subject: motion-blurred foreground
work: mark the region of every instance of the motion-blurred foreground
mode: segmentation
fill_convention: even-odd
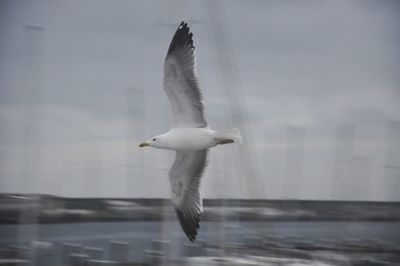
[[[166,265],[397,265],[400,261],[400,203],[310,201],[232,200],[205,200],[205,208],[198,241],[190,243],[180,229],[169,201],[161,199],[75,199],[38,195],[3,194],[1,198],[0,211],[0,236],[0,265],[153,265],[157,264]]]
[[[400,1],[393,0],[379,1],[217,1],[213,0],[125,1],[90,0],[86,1],[34,1],[0,0],[0,194],[0,265],[66,266],[75,265],[400,265],[400,81],[399,77]],[[138,151],[137,145],[147,136],[164,131],[170,126],[170,106],[162,90],[163,62],[172,35],[181,20],[188,21],[194,33],[198,70],[207,106],[210,126],[217,128],[240,127],[244,138],[243,145],[212,150],[212,157],[201,182],[205,208],[198,241],[190,243],[180,228],[169,200],[170,191],[167,177],[174,155],[166,151]]]

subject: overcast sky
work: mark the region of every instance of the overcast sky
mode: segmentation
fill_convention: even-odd
[[[208,167],[202,181],[203,197],[333,199],[374,200],[400,200],[400,80],[399,76],[400,6],[398,1],[169,1],[13,1],[1,0],[0,5],[0,192],[39,193],[78,197],[169,197],[168,170],[174,158],[174,152],[136,147],[140,142],[169,129],[170,107],[162,88],[163,62],[170,40],[181,20],[187,20],[194,35],[198,72],[206,103],[208,120],[211,128],[240,127],[246,142],[240,147],[226,145],[212,149]]]

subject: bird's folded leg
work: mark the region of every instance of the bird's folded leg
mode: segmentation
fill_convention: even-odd
[[[235,141],[231,139],[220,139],[222,140],[218,140],[217,144],[221,145],[226,144],[232,143]]]

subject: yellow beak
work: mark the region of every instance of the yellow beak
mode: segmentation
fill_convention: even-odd
[[[150,145],[146,142],[144,142],[140,144],[139,147],[145,147]]]

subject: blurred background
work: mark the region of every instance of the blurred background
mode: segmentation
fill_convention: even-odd
[[[0,0],[0,265],[269,265],[398,265],[400,250],[400,58],[400,2],[393,0],[285,1],[102,1],[22,1]],[[171,117],[170,107],[162,87],[164,58],[173,34],[182,19],[188,23],[194,35],[198,74],[205,98],[209,125],[216,129],[239,127],[244,137],[244,145],[226,145],[212,149],[201,187],[205,209],[197,242],[189,243],[180,228],[169,200],[168,170],[174,159],[174,153],[169,151],[137,148],[140,142],[169,129]]]

